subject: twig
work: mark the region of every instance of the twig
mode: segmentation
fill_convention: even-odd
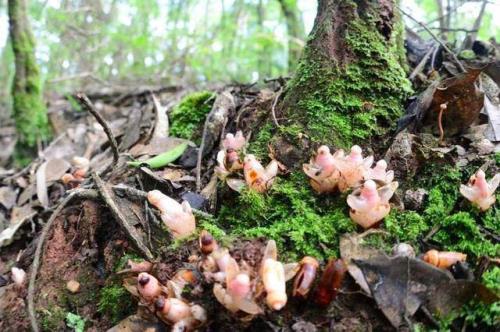
[[[443,41],[432,32],[432,30],[427,27],[424,23],[419,21],[406,12],[398,6],[396,6],[404,15],[408,17],[415,22],[425,29],[431,36],[434,39],[448,52],[459,67],[462,72],[466,72],[466,71],[462,64],[457,57],[446,45]]]
[[[99,197],[95,190],[87,189],[78,189],[71,192],[56,208],[43,228],[39,237],[33,260],[28,288],[27,300],[28,302],[28,312],[32,330],[35,332],[39,331],[35,310],[34,301],[35,285],[41,257],[45,241],[51,229],[54,222],[61,212],[72,199],[77,198],[95,199]]]
[[[113,193],[110,189],[105,183],[99,176],[96,172],[92,173],[92,177],[98,189],[100,194],[116,220],[124,230],[127,236],[133,243],[138,250],[149,260],[155,259],[153,255],[147,246],[145,246],[139,235],[134,227],[130,225],[112,197]]]
[[[439,139],[439,143],[442,144],[444,139],[444,131],[442,123],[442,116],[444,112],[447,108],[447,104],[445,103],[444,103],[440,105],[440,109],[438,117],[438,124],[440,135]]]
[[[484,15],[486,6],[489,2],[487,0],[483,0],[478,17],[476,19],[470,32],[467,33],[466,37],[465,37],[461,48],[464,49],[469,48],[477,37],[478,32],[480,27],[481,27],[482,20]]]
[[[429,58],[433,52],[435,48],[436,47],[431,47],[427,53],[424,56],[419,63],[412,72],[409,77],[410,80],[413,80],[424,68]]]
[[[423,239],[423,243],[424,241],[425,243],[440,230],[441,226],[439,225],[437,225],[433,227],[429,232]]]
[[[115,164],[118,162],[119,156],[118,146],[115,138],[109,126],[104,118],[99,114],[90,100],[85,94],[81,93],[76,93],[76,97],[81,104],[95,117],[97,121],[103,128],[110,142],[111,147],[113,154],[113,160]]]
[[[283,91],[283,87],[280,87],[280,88],[276,95],[272,105],[271,112],[273,121],[277,128],[281,128],[281,127],[278,122],[276,117],[275,110],[278,100],[281,95]]]

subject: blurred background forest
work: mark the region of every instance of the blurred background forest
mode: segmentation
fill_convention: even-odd
[[[79,89],[120,86],[185,84],[198,85],[210,82],[253,82],[266,78],[289,75],[293,70],[308,33],[312,27],[316,11],[316,1],[307,0],[47,0],[30,0],[28,13],[36,42],[36,57],[41,70],[45,94],[50,92],[65,93]],[[440,0],[404,0],[401,6],[437,32],[442,27],[448,41],[461,43],[467,31],[472,29],[484,1]],[[7,0],[0,2],[0,109],[4,120],[11,110],[11,82],[14,75],[14,58],[8,35]],[[493,18],[500,10],[500,1],[488,1],[477,37],[485,41],[493,37],[500,41],[500,21]],[[430,38],[416,23],[405,17],[406,26],[422,34],[426,38]]]

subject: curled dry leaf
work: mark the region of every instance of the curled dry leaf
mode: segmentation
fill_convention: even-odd
[[[455,280],[447,271],[435,267],[420,260],[401,256],[390,258],[382,255],[365,260],[353,260],[352,263],[358,266],[362,272],[365,279],[378,306],[394,327],[398,329],[407,319],[412,317],[421,306],[425,306],[431,313],[441,316],[445,316],[453,310],[457,309],[474,298],[487,303],[491,303],[500,299],[495,294],[479,283],[462,280]]]

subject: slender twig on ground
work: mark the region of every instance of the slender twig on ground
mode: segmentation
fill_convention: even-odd
[[[113,160],[115,164],[118,162],[119,156],[118,146],[115,138],[109,126],[104,118],[99,114],[90,100],[86,95],[82,93],[77,93],[76,97],[81,104],[95,117],[97,121],[103,128],[110,142],[111,147],[113,154]]]
[[[403,14],[418,24],[428,32],[431,36],[434,39],[447,51],[459,67],[462,72],[466,72],[466,71],[462,64],[453,51],[451,51],[441,39],[433,33],[431,29],[430,29],[422,22],[416,19],[398,6],[396,6],[401,12]]]
[[[38,240],[31,269],[31,273],[28,288],[27,300],[28,304],[28,314],[32,329],[35,332],[39,331],[35,310],[34,302],[35,286],[36,280],[45,241],[51,229],[54,222],[61,212],[72,199],[77,198],[98,199],[98,194],[95,190],[87,189],[77,189],[71,192],[63,201],[61,201],[48,220],[45,225],[44,225]]]
[[[410,80],[412,80],[425,68],[425,64],[426,64],[429,58],[433,52],[435,48],[436,47],[431,47],[421,60],[419,63],[412,72],[409,77]]]
[[[271,112],[273,121],[277,128],[279,128],[281,127],[278,122],[276,117],[275,110],[277,103],[283,91],[283,87],[280,87],[280,88],[276,94],[272,105]]]

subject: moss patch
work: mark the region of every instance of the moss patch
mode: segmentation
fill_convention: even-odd
[[[98,305],[98,311],[108,316],[112,324],[116,323],[130,314],[134,311],[136,306],[134,302],[130,293],[120,284],[111,284],[101,289],[100,294]]]
[[[283,254],[288,259],[296,259],[303,255],[312,255],[322,259],[332,256],[338,256],[338,245],[339,235],[348,232],[354,231],[356,227],[349,219],[346,205],[342,203],[345,197],[318,197],[313,194],[304,175],[300,173],[294,173],[288,179],[280,178],[273,186],[269,193],[262,195],[250,190],[245,191],[235,198],[235,202],[222,206],[217,223],[231,235],[247,237],[264,237],[276,240]]]
[[[201,91],[190,94],[183,98],[179,104],[173,109],[170,115],[171,125],[170,130],[170,134],[177,137],[194,140],[200,139],[200,133],[197,133],[197,129],[201,128],[205,120],[206,116],[210,111],[213,103],[214,93],[207,91]]]
[[[65,310],[58,306],[50,306],[48,309],[41,312],[41,318],[40,323],[42,331],[58,331],[64,329],[64,322],[67,314]]]

